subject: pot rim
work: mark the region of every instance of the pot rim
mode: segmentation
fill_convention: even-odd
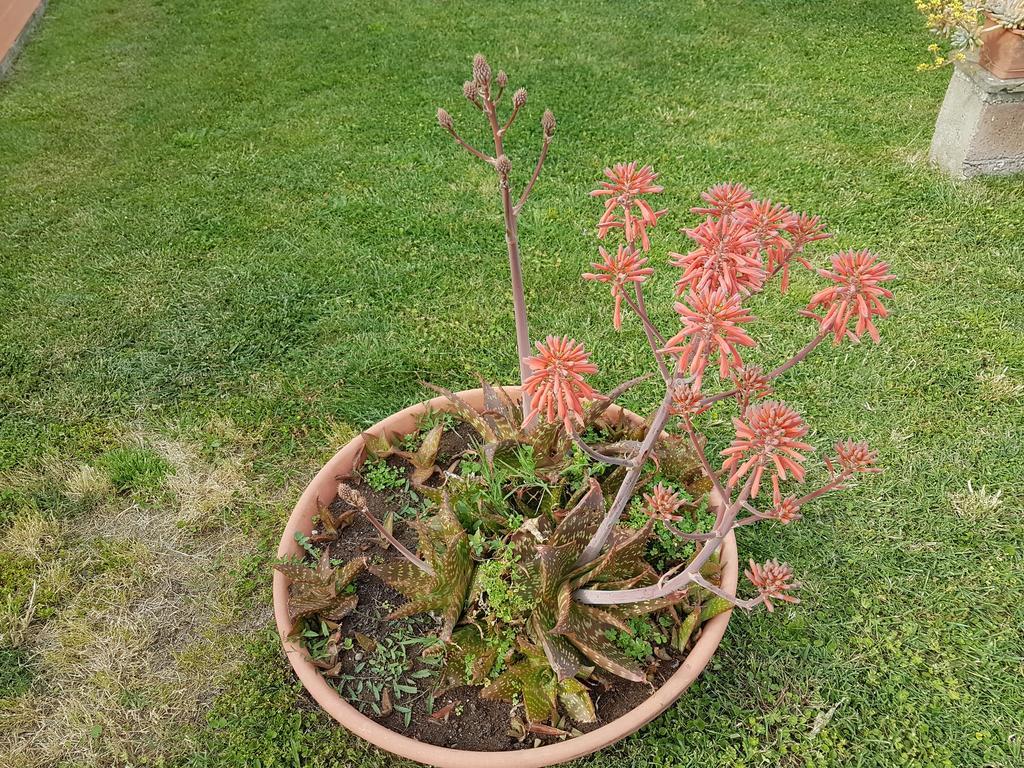
[[[987,20],[993,24],[993,26],[986,30],[984,30],[984,34],[991,35],[998,32],[1004,32],[1024,37],[1024,29],[1014,28],[1008,28],[1001,25],[995,17],[990,14],[986,14]]]
[[[398,733],[364,715],[342,698],[308,659],[303,648],[287,639],[292,624],[288,612],[288,582],[284,575],[275,570],[273,574],[273,600],[276,625],[288,660],[305,689],[328,714],[354,734],[382,749],[402,757],[440,768],[476,768],[485,763],[490,768],[543,768],[591,754],[633,733],[666,711],[696,679],[707,665],[720,644],[732,614],[730,609],[703,624],[700,637],[675,673],[638,706],[613,721],[580,736],[545,746],[503,751],[471,751],[431,745]],[[338,477],[347,474],[364,453],[364,443],[361,435],[351,440],[324,465],[303,492],[286,524],[277,553],[279,559],[299,554],[299,547],[294,537],[296,530],[308,533],[319,504],[330,504],[335,497]],[[417,417],[428,409],[450,411],[452,406],[445,397],[437,397],[408,407],[382,420],[364,432],[376,435],[407,432],[413,428]],[[721,545],[723,570],[722,587],[728,594],[735,594],[738,580],[738,557],[735,536],[731,531]],[[474,408],[483,408],[483,389],[472,389],[456,393]],[[606,413],[612,418],[641,419],[636,415],[613,404]],[[520,387],[503,387],[514,398],[518,396]]]

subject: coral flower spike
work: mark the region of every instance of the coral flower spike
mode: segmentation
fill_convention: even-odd
[[[881,337],[871,318],[888,316],[888,312],[882,302],[882,298],[891,298],[893,293],[880,285],[896,278],[889,271],[889,265],[879,260],[868,250],[842,252],[832,256],[832,270],[818,269],[818,274],[834,281],[833,285],[815,294],[802,314],[819,320],[821,330],[833,333],[835,345],[847,334],[856,343],[866,331],[877,344]],[[815,315],[812,311],[819,307],[824,308],[824,316]],[[856,324],[853,330],[849,328],[850,323],[856,316]]]
[[[729,474],[728,485],[732,487],[749,472],[754,471],[750,496],[756,497],[764,470],[784,481],[790,473],[795,480],[802,482],[805,470],[802,464],[807,457],[800,451],[811,451],[811,446],[800,440],[807,434],[808,429],[802,417],[790,407],[778,401],[767,401],[748,408],[744,416],[746,420],[734,417],[733,422],[736,429],[736,436],[729,447],[722,451],[722,455],[727,457],[723,467]]]
[[[621,307],[625,286],[629,283],[642,283],[655,271],[651,268],[646,267],[647,259],[636,254],[630,246],[619,245],[616,253],[613,257],[602,246],[598,249],[603,261],[590,264],[596,271],[592,273],[583,273],[582,278],[610,284],[614,303],[613,325],[616,330],[621,329]]]
[[[667,210],[656,211],[640,195],[661,193],[664,187],[654,184],[658,176],[650,165],[639,168],[636,162],[616,164],[613,168],[605,168],[604,174],[610,181],[600,182],[601,188],[589,193],[595,197],[609,197],[605,202],[605,209],[598,223],[598,238],[604,238],[610,228],[622,228],[627,242],[634,243],[639,236],[644,252],[650,249],[647,227],[654,227]],[[615,218],[619,207],[622,211],[622,221]]]
[[[649,518],[666,522],[671,522],[679,519],[678,512],[685,502],[676,492],[659,483],[654,488],[651,494],[644,494],[644,510]]]
[[[787,206],[774,203],[770,200],[766,199],[750,203],[738,213],[737,217],[744,221],[763,251],[773,245],[787,244],[781,236],[781,232],[786,230],[794,224],[796,218]]]
[[[583,419],[582,399],[594,398],[595,392],[583,379],[584,374],[597,373],[597,367],[590,363],[583,345],[567,337],[548,336],[545,342],[536,342],[537,355],[526,359],[526,363],[533,372],[524,383],[524,389],[530,397],[532,411],[544,414],[549,424],[560,420],[570,433],[573,429],[572,421],[582,425]]]
[[[800,587],[800,583],[793,581],[793,573],[791,567],[787,564],[771,560],[761,565],[750,559],[749,568],[744,571],[744,575],[758,591],[766,608],[770,613],[775,609],[770,600],[774,599],[790,603],[800,603],[799,599],[792,595],[788,594],[789,591]]]
[[[739,326],[755,319],[741,305],[739,295],[729,295],[723,287],[716,291],[699,293],[691,291],[687,300],[688,304],[677,302],[673,305],[683,324],[681,331],[666,341],[664,351],[677,356],[679,372],[686,370],[696,378],[692,386],[696,390],[700,389],[704,371],[713,354],[718,353],[720,377],[725,378],[731,370],[742,365],[738,346],[751,347],[757,343]]]
[[[691,208],[691,213],[715,217],[722,217],[729,216],[743,209],[753,197],[751,191],[743,185],[725,182],[713,186],[700,195],[707,205]]]
[[[669,253],[672,265],[684,270],[676,285],[676,296],[681,295],[688,288],[698,291],[714,291],[722,287],[730,293],[752,293],[760,289],[765,280],[766,274],[759,250],[758,241],[745,222],[731,217],[720,219],[709,218],[694,228],[685,230],[685,234],[697,243],[697,248],[687,254]]]
[[[814,269],[802,254],[808,244],[815,241],[829,239],[832,235],[825,232],[819,216],[810,216],[804,212],[791,217],[784,230],[792,238],[788,241],[780,238],[766,249],[769,277],[781,272],[781,283],[780,288],[783,293],[788,291],[790,275],[790,262],[794,258],[807,269]]]

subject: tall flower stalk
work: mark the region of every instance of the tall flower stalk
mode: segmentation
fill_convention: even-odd
[[[518,197],[512,194],[504,137],[528,100],[524,88],[514,92],[506,119],[498,114],[508,79],[503,71],[494,76],[484,56],[477,56],[463,94],[484,115],[494,142],[494,155],[478,150],[457,133],[449,113],[439,109],[438,122],[464,149],[496,170],[501,198],[509,258],[522,388],[522,422],[494,432],[492,408],[479,424],[498,441],[525,440],[532,429],[542,433],[545,448],[576,445],[589,459],[615,468],[606,500],[594,478],[579,505],[602,515],[585,534],[576,530],[574,558],[562,564],[578,574],[597,568],[623,545],[622,515],[637,495],[646,469],[666,455],[686,453],[706,479],[714,523],[708,530],[683,533],[673,526],[677,510],[687,502],[662,485],[646,496],[642,508],[680,537],[697,544],[695,556],[645,583],[594,586],[579,582],[571,591],[573,605],[625,607],[673,599],[696,586],[744,608],[795,601],[792,569],[778,562],[751,563],[746,575],[757,594],[749,600],[726,594],[704,574],[727,536],[735,529],[768,520],[787,525],[800,519],[802,507],[825,494],[846,488],[856,475],[875,472],[876,454],[861,442],[839,442],[835,456],[824,460],[828,478],[817,488],[801,495],[784,489],[783,484],[804,483],[813,446],[805,440],[810,430],[799,413],[781,401],[767,400],[777,379],[804,360],[825,341],[858,343],[864,335],[879,342],[875,320],[887,317],[889,266],[867,250],[847,251],[832,256],[827,267],[816,267],[808,250],[815,243],[829,238],[820,218],[756,196],[747,186],[730,182],[708,188],[691,212],[701,218],[683,231],[692,244],[690,250],[667,253],[667,263],[678,270],[675,280],[677,331],[661,330],[647,312],[646,292],[655,272],[651,235],[668,212],[651,202],[664,190],[652,166],[628,161],[605,168],[604,177],[591,195],[604,204],[596,225],[599,257],[582,277],[610,286],[613,327],[619,331],[625,316],[636,316],[664,387],[658,406],[636,438],[611,446],[589,445],[585,438],[588,428],[613,399],[646,376],[626,383],[605,397],[596,393],[585,378],[598,370],[582,343],[567,336],[550,335],[530,350],[518,235],[518,216],[543,168],[555,125],[550,111],[542,117],[542,145],[533,172]],[[756,320],[745,304],[779,279],[781,293],[786,293],[796,266],[828,282],[799,313],[817,322],[813,337],[772,369],[750,364],[743,358],[758,345],[752,332]],[[714,406],[735,401],[734,437],[717,461],[709,457],[695,420]],[[559,599],[560,611],[567,610],[566,593]]]
[[[510,179],[512,162],[505,152],[504,138],[529,98],[525,88],[520,88],[511,95],[511,108],[504,121],[498,111],[508,85],[508,75],[501,69],[495,75],[483,54],[476,54],[472,67],[472,78],[463,84],[463,96],[484,115],[493,140],[494,154],[490,155],[474,147],[455,130],[453,117],[445,110],[439,107],[437,114],[438,123],[462,147],[472,155],[490,165],[496,172],[501,200],[510,273],[521,384],[525,386],[532,373],[526,360],[532,355],[522,272],[518,227],[519,216],[542,170],[556,125],[554,115],[546,109],[541,119],[542,143],[540,152],[530,179],[514,202]],[[525,420],[531,417],[530,399],[524,388],[522,403]]]

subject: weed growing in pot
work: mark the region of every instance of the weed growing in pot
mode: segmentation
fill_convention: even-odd
[[[391,466],[384,459],[366,463],[361,470],[363,479],[369,487],[376,491],[382,491],[400,488],[405,485],[405,477],[402,468]]]
[[[411,717],[412,709],[420,700],[427,699],[436,686],[443,655],[432,651],[438,648],[440,641],[435,637],[423,635],[414,622],[407,619],[390,622],[387,632],[374,639],[364,634],[357,635],[355,645],[350,644],[348,650],[354,651],[353,666],[337,674],[336,683],[340,692],[362,712],[372,712],[379,716],[387,716],[393,711],[398,712],[407,725]]]
[[[478,56],[462,94],[484,119],[495,149],[480,150],[463,137],[447,110],[438,110],[438,123],[458,144],[495,173],[505,224],[521,377],[518,396],[483,382],[483,409],[474,408],[455,393],[435,387],[450,403],[448,416],[424,416],[414,440],[386,434],[363,435],[367,459],[356,476],[342,481],[337,492],[345,514],[368,520],[391,549],[386,557],[369,559],[359,579],[377,578],[407,598],[382,619],[395,626],[426,613],[436,617],[438,676],[432,696],[462,685],[478,686],[481,700],[508,702],[512,734],[559,738],[600,721],[593,693],[619,681],[643,683],[665,680],[700,635],[703,623],[735,607],[751,610],[798,602],[793,569],[774,560],[747,564],[748,598],[723,589],[720,554],[731,533],[755,524],[791,525],[817,499],[877,471],[875,453],[860,441],[842,440],[818,464],[804,418],[773,394],[776,381],[821,346],[881,340],[876,321],[887,316],[889,267],[868,250],[839,251],[823,261],[814,251],[828,237],[820,218],[756,196],[743,184],[725,183],[709,188],[692,209],[684,247],[665,255],[674,282],[676,327],[659,328],[647,310],[646,286],[655,278],[654,253],[667,211],[655,203],[663,189],[654,170],[635,161],[611,166],[592,195],[603,204],[596,223],[596,259],[582,277],[608,289],[612,328],[637,321],[649,346],[651,370],[602,394],[588,382],[598,368],[581,342],[553,332],[530,349],[517,222],[545,163],[557,124],[549,111],[541,119],[541,148],[525,185],[515,193],[504,139],[528,103],[525,88],[508,95],[508,77]],[[792,281],[820,280],[806,305],[796,311],[810,326],[807,343],[770,366],[756,364],[756,320],[751,307],[762,304],[774,287],[786,298]],[[400,523],[417,536],[415,551],[397,534],[393,517],[380,521],[358,488],[387,489],[388,460],[405,467],[412,491],[427,502],[420,515]],[[337,614],[339,578],[321,564],[292,587],[292,602],[310,589]],[[621,395],[651,381],[660,388],[658,407],[644,419],[625,418],[614,405]],[[705,419],[731,418],[731,441],[720,451],[710,450],[700,428]],[[440,459],[444,437],[456,429],[472,436],[453,454]],[[368,661],[342,687],[355,697]]]

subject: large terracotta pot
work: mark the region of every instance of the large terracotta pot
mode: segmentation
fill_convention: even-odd
[[[288,660],[307,691],[327,713],[356,735],[391,753],[441,768],[540,768],[588,755],[633,733],[669,708],[706,667],[725,633],[731,614],[726,612],[706,622],[696,643],[677,671],[641,705],[610,723],[581,736],[541,747],[501,752],[481,752],[453,749],[427,744],[399,734],[365,716],[345,701],[308,659],[303,647],[289,640],[288,583],[284,574],[274,571],[273,595],[276,623]],[[301,496],[286,525],[277,554],[280,558],[302,555],[294,536],[297,530],[309,535],[318,504],[330,504],[335,498],[338,478],[348,476],[363,460],[365,454],[362,437],[357,437],[340,450],[319,472]],[[367,431],[373,434],[405,434],[415,430],[418,417],[427,409],[451,410],[449,401],[441,397],[407,408],[383,420]],[[735,595],[738,575],[738,563],[735,537],[731,532],[721,547],[723,569],[722,588]],[[483,409],[483,391],[476,389],[457,393],[474,408]],[[606,413],[611,420],[623,418],[640,421],[637,415],[614,406]],[[510,395],[517,397],[519,387],[506,387]]]
[[[982,34],[982,43],[979,54],[979,63],[998,78],[1006,80],[1024,78],[1024,30],[1009,30],[998,26],[993,18],[988,17],[986,26],[995,27]]]

